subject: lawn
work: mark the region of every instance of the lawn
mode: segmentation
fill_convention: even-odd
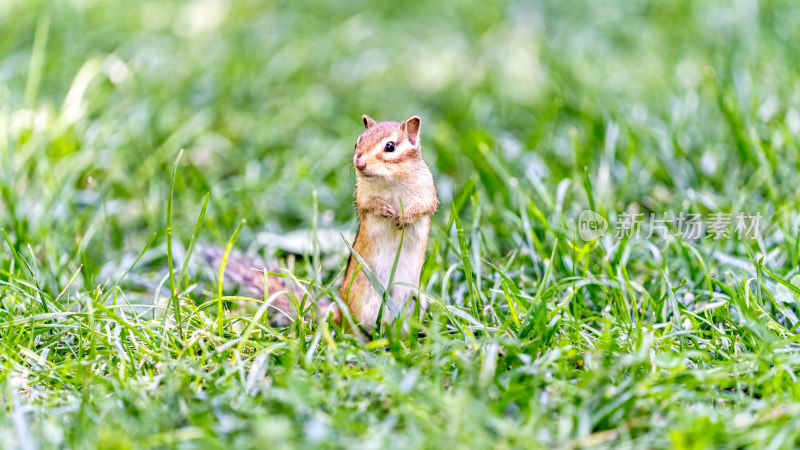
[[[0,448],[322,448],[717,447],[791,448],[800,445],[800,249],[800,5],[793,1],[552,1],[358,2],[3,0],[0,4],[0,363]],[[221,299],[216,271],[188,253],[196,244],[225,246],[281,264],[281,274],[316,297],[335,296],[356,226],[352,149],[365,113],[380,121],[421,115],[423,155],[434,173],[441,203],[433,223],[420,287],[433,305],[421,321],[410,321],[408,335],[389,328],[364,341],[315,318],[282,328],[268,326],[260,299],[249,299],[226,281]],[[590,209],[593,227],[607,223],[605,236],[582,236]],[[688,217],[702,221],[697,235],[686,234]],[[740,216],[750,221],[749,234],[738,228]]]

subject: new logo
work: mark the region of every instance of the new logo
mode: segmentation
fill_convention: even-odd
[[[580,213],[578,223],[578,230],[580,238],[585,241],[591,241],[603,236],[604,236],[608,228],[608,223],[601,215],[590,210],[585,210]]]

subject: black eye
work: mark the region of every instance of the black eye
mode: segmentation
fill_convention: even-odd
[[[393,142],[387,142],[385,146],[385,152],[393,152],[395,149],[395,143]]]

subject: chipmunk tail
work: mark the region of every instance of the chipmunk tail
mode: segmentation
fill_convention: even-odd
[[[271,324],[275,326],[287,326],[298,317],[295,302],[301,303],[306,293],[297,286],[284,278],[268,274],[280,272],[280,268],[276,263],[269,264],[256,257],[247,255],[232,249],[225,262],[224,279],[231,282],[259,300],[263,300],[266,286],[271,298],[275,293],[281,292],[273,299],[268,312],[268,317]],[[195,253],[200,258],[217,273],[225,256],[225,249],[215,246],[198,246]],[[320,316],[324,321],[330,316],[335,323],[340,325],[342,320],[342,314],[337,304],[329,299],[321,297],[318,302]],[[265,272],[267,276],[265,281]]]
[[[258,300],[263,300],[265,292],[269,292],[270,297],[279,292],[273,299],[267,313],[270,323],[275,326],[287,326],[298,317],[293,296],[300,304],[306,294],[297,286],[283,278],[272,275],[267,272],[277,273],[281,270],[277,264],[268,264],[259,258],[247,255],[235,250],[228,253],[227,260],[225,256],[225,249],[217,246],[198,246],[195,253],[204,263],[212,268],[217,273],[225,260],[224,279],[236,285]]]

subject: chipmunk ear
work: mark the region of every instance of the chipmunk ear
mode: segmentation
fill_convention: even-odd
[[[366,129],[370,128],[377,123],[377,122],[365,114],[365,115],[362,116],[362,120]]]
[[[401,129],[409,141],[413,145],[417,145],[419,141],[419,135],[421,127],[421,119],[417,116],[412,116],[405,120],[401,125]]]

